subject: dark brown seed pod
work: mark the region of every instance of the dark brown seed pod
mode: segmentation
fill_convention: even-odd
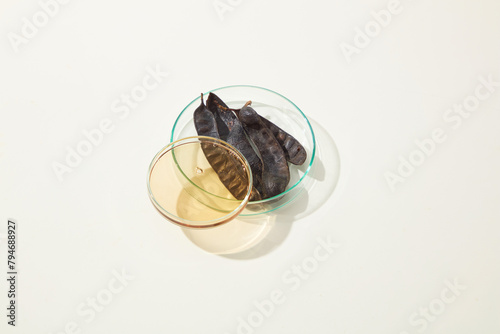
[[[198,108],[194,111],[193,118],[195,126],[197,133],[202,136],[207,136],[215,138],[220,139],[217,125],[214,116],[208,109],[205,105],[203,98],[203,94],[201,94],[201,103]]]
[[[216,94],[210,93],[207,100],[207,108],[214,114],[217,125],[220,138],[228,143],[238,149],[247,160],[251,168],[253,179],[253,187],[259,192],[261,191],[262,169],[262,162],[260,158],[253,148],[246,135],[243,126],[238,118]],[[250,200],[257,200],[255,197]]]
[[[229,110],[228,106],[214,93],[209,93],[207,100],[207,108],[212,112],[215,117],[219,131],[219,136],[220,134],[221,139],[226,140],[229,134],[230,130],[230,125],[232,129],[231,119],[227,119],[230,118],[224,114],[224,119],[222,119],[223,115],[222,116],[222,111]],[[226,119],[227,123],[223,120]]]
[[[262,191],[264,198],[272,197],[284,192],[288,183],[290,178],[290,174],[285,154],[281,146],[271,131],[264,123],[258,114],[248,105],[252,102],[248,102],[237,114],[239,119],[243,125],[245,130],[259,151],[262,158],[263,165],[262,180]]]
[[[304,147],[300,143],[299,141],[282,129],[275,124],[264,117],[260,116],[261,119],[264,123],[271,131],[281,146],[284,152],[288,162],[297,165],[302,165],[305,161],[307,157],[307,153]],[[227,109],[238,113],[241,109]]]
[[[248,186],[249,182],[248,177],[240,160],[225,149],[216,144],[206,143],[202,143],[201,146],[207,160],[217,174],[220,180],[236,199],[243,200],[248,190]]]
[[[246,194],[249,181],[243,166],[236,157],[226,150],[215,144],[207,143],[202,143],[201,146],[207,160],[217,174],[220,180],[236,199],[243,200]],[[203,94],[201,94],[201,104],[195,111],[193,117],[196,130],[199,136],[207,136],[220,139],[214,114],[206,107],[203,98]],[[255,197],[260,199],[260,194],[252,190],[250,200]]]
[[[285,154],[287,161],[293,164],[298,165],[302,165],[305,161],[307,157],[307,152],[297,139],[292,136],[270,121],[265,118],[261,116],[260,118],[273,134],[281,146]]]

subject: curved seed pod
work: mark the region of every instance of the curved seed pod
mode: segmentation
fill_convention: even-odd
[[[214,116],[208,109],[205,105],[203,98],[203,94],[201,94],[201,103],[198,108],[194,111],[193,118],[196,130],[199,135],[203,136],[207,136],[215,138],[220,139],[217,125]]]
[[[243,200],[247,192],[249,180],[243,166],[238,159],[225,149],[216,144],[202,143],[201,146],[204,153],[208,161],[218,176],[220,180],[236,199]]]
[[[281,193],[285,190],[290,178],[290,174],[285,154],[283,150],[271,131],[267,127],[253,108],[249,107],[250,101],[238,112],[238,117],[243,125],[247,133],[251,139],[259,150],[263,162],[262,185],[262,191],[265,198],[272,197]]]
[[[215,94],[210,92],[207,101],[207,108],[212,112],[215,117],[219,131],[219,136],[220,134],[221,139],[226,140],[230,131],[229,124],[232,128],[233,125],[231,121],[233,121],[228,116],[224,115],[227,123],[222,119],[221,110],[227,110],[228,106]]]
[[[250,165],[254,182],[253,183],[254,187],[259,191],[261,190],[262,170],[262,161],[253,148],[246,135],[243,127],[238,118],[217,95],[210,93],[207,100],[207,107],[214,115],[218,127],[220,138],[236,148],[244,155]]]
[[[271,131],[281,146],[284,152],[288,162],[297,165],[302,165],[305,161],[307,157],[307,152],[297,139],[264,117],[260,116],[261,119],[264,123]],[[228,109],[238,113],[241,109]]]
[[[231,155],[227,150],[223,149],[217,145],[202,142],[201,147],[208,161],[224,185],[236,199],[241,200],[245,197],[247,189],[248,178],[244,168],[235,156]],[[203,95],[202,93],[200,106],[195,111],[193,117],[196,130],[198,135],[211,137],[220,139],[217,125],[214,114],[206,107],[203,101]],[[249,200],[257,200],[261,199],[260,193],[253,189]]]
[[[305,161],[307,157],[307,152],[297,139],[283,130],[273,123],[265,118],[261,116],[260,117],[263,122],[269,129],[273,134],[281,146],[285,154],[287,161],[293,164],[298,165],[302,165]]]

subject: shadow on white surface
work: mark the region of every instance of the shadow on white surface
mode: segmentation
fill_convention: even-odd
[[[310,172],[311,178],[305,189],[308,191],[303,191],[297,199],[293,201],[293,205],[288,205],[279,211],[279,218],[276,222],[284,221],[288,217],[297,220],[308,216],[320,208],[332,195],[338,183],[341,169],[340,156],[336,145],[333,139],[327,131],[316,121],[309,119],[315,133],[316,141],[316,157]]]
[[[306,184],[303,191],[298,194],[296,198],[285,206],[269,214],[244,217],[240,217],[228,223],[218,227],[207,229],[195,229],[183,228],[183,232],[194,244],[208,252],[237,260],[244,260],[257,258],[269,253],[278,247],[287,237],[291,229],[293,222],[308,216],[317,210],[329,199],[336,187],[340,174],[340,156],[334,141],[325,129],[316,121],[309,119],[314,130],[317,142],[315,159]]]
[[[237,253],[247,250],[260,243],[268,234],[273,229],[274,223],[274,216],[260,215],[247,217],[238,217],[230,222],[214,228],[202,229],[182,228],[183,232],[189,240],[199,247],[210,253],[222,255]]]

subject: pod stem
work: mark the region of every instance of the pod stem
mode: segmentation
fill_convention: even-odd
[[[241,109],[236,109],[225,107],[221,105],[216,102],[215,102],[219,108],[225,111],[229,111],[227,110],[237,112]]]
[[[236,113],[238,113],[241,109],[242,108],[237,109],[225,107],[221,105],[216,102],[217,106],[221,109],[225,111],[232,111]],[[247,101],[243,107],[244,108],[250,105],[251,105],[252,101]]]

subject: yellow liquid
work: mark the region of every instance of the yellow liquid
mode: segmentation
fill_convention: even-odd
[[[160,155],[151,169],[149,180],[153,203],[162,214],[169,219],[181,225],[192,227],[201,227],[214,226],[230,220],[243,209],[242,200],[237,200],[224,185],[215,171],[207,160],[199,142],[178,145]],[[227,148],[217,146],[217,149],[224,149],[228,153]],[[247,190],[250,185],[245,185]]]

